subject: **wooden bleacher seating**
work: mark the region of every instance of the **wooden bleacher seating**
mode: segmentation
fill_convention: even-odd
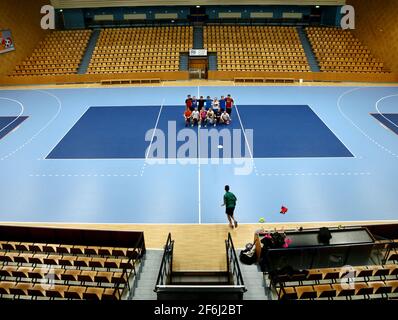
[[[114,246],[109,246],[110,242],[105,236],[105,245],[79,245],[78,236],[75,244],[71,244],[70,237],[65,238],[67,243],[62,243],[62,235],[59,243],[50,242],[20,241],[21,236],[17,235],[18,241],[11,241],[6,239],[0,240],[0,299],[91,299],[100,300],[104,299],[121,300],[129,287],[130,277],[135,277],[141,256],[145,253],[145,245],[142,238],[136,243],[141,243],[140,247],[120,247],[116,238]],[[104,233],[98,235],[93,231],[85,230],[86,234],[81,237],[90,242],[89,235],[93,234],[95,243],[102,242],[101,237]],[[44,239],[36,230],[38,240]],[[69,233],[64,228],[61,232]],[[44,234],[52,232],[44,230]]]
[[[156,27],[103,29],[99,38],[91,60],[87,73],[92,74],[124,73],[139,72],[171,72],[179,70],[180,52],[187,52],[193,45],[193,28],[186,26],[180,26],[176,27]]]
[[[42,40],[31,55],[19,65],[17,65],[11,76],[31,76],[54,75],[61,75],[76,74],[88,44],[92,31],[90,30],[75,30],[71,31],[53,31]]]
[[[306,56],[297,32],[296,28],[292,27],[256,26],[206,26],[204,30],[204,47],[210,52],[217,52],[217,57],[218,71],[254,71],[277,72],[305,72],[310,71]]]
[[[381,265],[359,266],[347,268],[328,268],[305,270],[301,271],[296,274],[279,274],[277,275],[269,274],[270,287],[274,289],[279,299],[320,299],[324,298],[331,299],[351,299],[355,297],[356,299],[383,298],[389,298],[394,299],[398,298],[398,264],[388,264],[386,265]]]
[[[348,30],[343,30],[339,28],[331,27],[307,27],[306,31],[312,47],[318,61],[321,71],[330,72],[343,72],[366,73],[384,73],[388,72],[382,61],[373,56],[369,48],[364,45]]]

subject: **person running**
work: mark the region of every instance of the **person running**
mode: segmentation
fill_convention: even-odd
[[[204,108],[205,102],[205,100],[203,96],[200,96],[200,98],[198,104],[198,110],[200,111]]]
[[[229,125],[231,121],[231,119],[228,113],[226,112],[228,111],[224,111],[221,115],[220,119],[220,123],[224,124]]]
[[[207,127],[207,112],[204,107],[200,112],[200,120],[199,127],[203,125],[206,127]]]
[[[226,105],[226,101],[223,95],[222,97],[221,95],[221,99],[219,101],[219,105],[221,112],[224,112]]]
[[[213,110],[216,112],[219,108],[219,102],[216,96],[213,101]]]
[[[199,123],[200,119],[200,114],[197,108],[194,108],[196,109],[192,112],[191,121],[191,126],[193,127],[194,125]]]
[[[231,191],[230,193],[230,187],[226,184],[224,191],[225,189],[225,193],[223,199],[224,200],[222,206],[226,206],[226,212],[230,227],[233,228],[237,228],[238,227],[238,223],[234,217],[234,211],[236,206],[237,198]]]
[[[191,111],[188,107],[184,113],[185,125],[187,128],[190,125],[191,121],[192,112]]]
[[[186,101],[185,99],[186,108],[189,109],[192,107],[192,99],[191,95],[188,95]],[[192,113],[192,110],[191,111]]]
[[[232,110],[233,104],[234,106],[234,101],[229,93],[226,99],[225,98],[226,106],[226,110],[230,117],[231,117]]]
[[[215,128],[216,124],[216,116],[212,108],[211,107],[207,113],[207,124],[213,125]]]
[[[209,97],[211,96],[207,96],[206,103],[205,102],[206,106],[206,110],[210,110],[208,109],[212,108],[213,100]]]
[[[193,96],[191,108],[190,108],[192,112],[198,107],[198,101],[195,96]]]

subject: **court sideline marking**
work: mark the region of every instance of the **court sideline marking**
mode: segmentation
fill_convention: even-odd
[[[155,124],[155,128],[153,129],[153,133],[151,139],[147,152],[145,156],[145,160],[141,169],[141,171],[140,176],[142,177],[144,175],[145,169],[147,165],[147,161],[149,154],[155,135],[158,125],[161,114],[165,103],[166,98],[163,98],[157,118]]]
[[[357,88],[351,89],[341,94],[337,101],[337,106],[339,111],[343,116],[347,120],[359,131],[369,140],[379,147],[381,149],[388,153],[392,156],[396,158],[398,158],[398,154],[395,153],[388,149],[371,137],[363,130],[349,117],[342,111],[341,101],[343,97],[349,94],[359,90],[364,89],[365,88],[358,87]]]
[[[390,96],[386,96],[377,101],[375,107],[378,113],[385,119],[393,125],[398,128],[397,124],[396,124],[392,121],[386,117],[384,115],[379,109],[379,106],[380,102],[386,99],[388,99],[394,97],[398,97],[398,95],[388,95]]]
[[[58,117],[62,109],[62,103],[61,101],[56,95],[46,91],[42,90],[31,90],[31,91],[43,93],[53,97],[57,100],[58,105],[58,109],[55,115],[37,132],[22,145],[16,149],[0,159],[1,160],[5,160],[21,150],[22,149],[27,145],[29,144],[42,132]]]
[[[247,137],[246,137],[242,121],[239,112],[237,103],[235,105],[237,113],[244,135],[252,160],[254,169],[255,169],[256,176],[268,177],[283,176],[356,176],[360,175],[362,176],[366,175],[368,176],[372,174],[369,172],[320,172],[298,173],[299,172],[291,173],[269,173],[259,172],[255,164],[253,155],[249,146]],[[310,109],[324,124],[336,137],[336,138],[340,140],[350,153],[354,155],[353,159],[357,158],[354,154],[330,128],[326,124],[312,108],[308,105]],[[263,159],[275,159],[273,158],[260,158]],[[330,157],[320,158],[321,159],[327,159]],[[290,158],[293,159],[304,159],[302,158]],[[338,159],[342,159],[339,156]],[[357,157],[360,159],[363,157]],[[288,159],[287,157],[282,159]],[[336,157],[331,157],[334,158]]]
[[[249,144],[248,141],[245,131],[245,130],[242,123],[240,115],[238,108],[238,104],[235,103],[234,105],[236,110],[237,115],[240,123],[245,140],[245,142],[248,148],[252,163],[253,167],[255,171],[256,176],[260,175],[259,174],[256,166],[254,160],[253,154]]]
[[[200,142],[200,129],[198,124],[198,154],[197,158],[198,164],[198,223],[201,224],[201,168],[200,161],[201,163]],[[198,99],[200,96],[200,88],[198,85],[197,89],[198,95]]]
[[[12,121],[8,124],[2,128],[0,129],[0,133],[1,132],[12,124],[20,118],[24,112],[24,106],[19,100],[9,99],[11,98],[0,97],[1,100],[6,100],[14,102],[18,104],[21,108],[21,110],[18,116]]]

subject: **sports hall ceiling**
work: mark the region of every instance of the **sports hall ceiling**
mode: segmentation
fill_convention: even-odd
[[[245,1],[239,0],[51,0],[52,5],[56,8],[78,8],[113,7],[144,6],[170,6],[179,5],[183,6],[206,5],[344,5],[347,0],[243,0]]]

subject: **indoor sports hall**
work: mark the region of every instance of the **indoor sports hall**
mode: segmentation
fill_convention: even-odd
[[[233,0],[207,1],[146,1],[33,0],[16,2],[5,0],[0,5],[0,299],[65,300],[160,300],[196,298],[246,300],[390,300],[398,298],[398,209],[396,191],[398,187],[398,124],[397,7],[390,1],[351,0],[315,1],[253,1],[246,7]],[[352,283],[348,288],[342,284],[348,273]],[[12,13],[14,9],[22,13],[18,19]],[[230,206],[230,192],[237,200]]]

